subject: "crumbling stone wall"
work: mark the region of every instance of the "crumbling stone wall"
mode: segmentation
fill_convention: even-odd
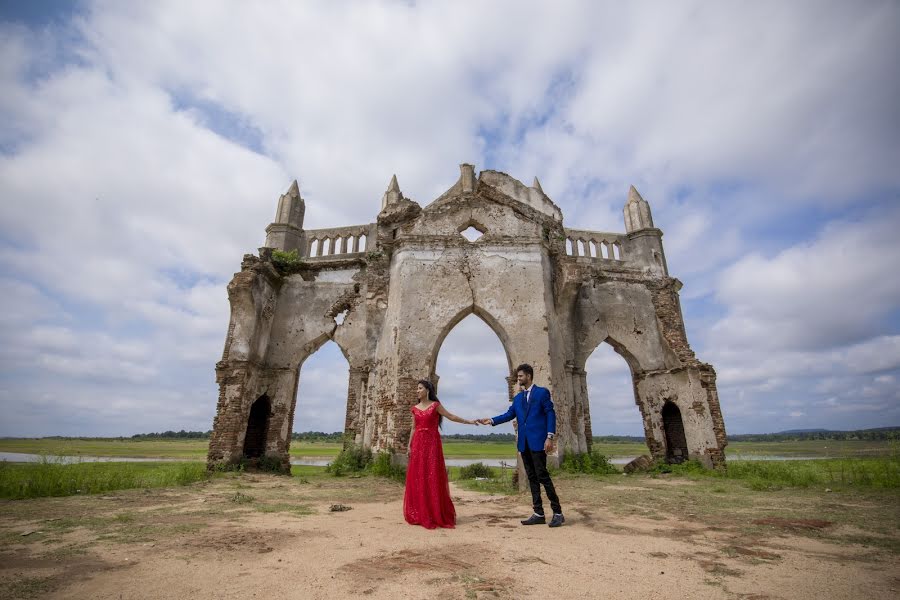
[[[712,367],[697,360],[688,343],[678,298],[681,283],[668,275],[659,229],[654,228],[649,206],[632,187],[625,207],[626,233],[595,232],[564,228],[562,212],[543,191],[537,179],[530,187],[500,172],[484,171],[476,176],[473,166],[463,164],[457,183],[425,208],[403,196],[395,176],[386,191],[375,223],[320,230],[303,230],[305,205],[296,182],[279,200],[276,221],[267,228],[267,240],[258,257],[248,255],[228,288],[232,311],[222,360],[216,366],[220,391],[208,460],[210,465],[240,461],[251,404],[265,393],[271,404],[265,454],[286,468],[301,364],[329,339],[340,347],[349,364],[345,428],[348,441],[404,459],[407,451],[417,379],[439,381],[435,360],[446,335],[463,318],[474,313],[496,333],[505,349],[509,372],[497,374],[507,379],[511,399],[514,392],[514,366],[525,361],[535,366],[535,380],[551,389],[557,411],[558,453],[589,451],[592,431],[603,417],[589,414],[585,361],[600,343],[609,343],[628,362],[648,444],[656,459],[666,458],[666,439],[661,407],[668,401],[679,409],[689,454],[711,466],[724,464],[725,431]],[[273,249],[297,251],[299,262],[288,264],[273,259]],[[471,242],[460,233],[473,226],[483,235]]]

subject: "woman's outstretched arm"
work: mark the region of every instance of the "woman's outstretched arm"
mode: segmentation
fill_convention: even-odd
[[[453,414],[446,410],[442,403],[438,403],[437,409],[440,414],[450,420],[458,423],[472,425],[477,424],[472,420],[467,420],[457,416]]]

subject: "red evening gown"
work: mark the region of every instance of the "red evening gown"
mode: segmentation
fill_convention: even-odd
[[[455,525],[455,509],[450,497],[449,485],[438,427],[439,415],[437,408],[438,403],[434,402],[424,412],[413,405],[412,410],[415,428],[411,445],[407,471],[404,501],[404,517],[408,523],[422,526],[429,529],[440,527],[452,529]]]

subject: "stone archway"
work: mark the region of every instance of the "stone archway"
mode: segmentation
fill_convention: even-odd
[[[268,396],[263,393],[251,406],[247,423],[246,432],[244,437],[243,456],[252,459],[261,457],[265,454],[267,432],[269,428],[269,422],[271,406]]]
[[[256,255],[247,255],[228,287],[231,316],[222,360],[216,365],[219,397],[208,459],[210,467],[240,458],[252,403],[264,393],[272,403],[265,452],[287,468],[290,431],[297,381],[297,365],[327,338],[339,344],[350,366],[346,430],[363,447],[405,456],[409,427],[409,407],[417,380],[433,375],[438,348],[451,327],[473,312],[501,338],[510,368],[525,361],[535,367],[535,381],[549,388],[556,405],[559,453],[586,451],[584,408],[584,361],[596,345],[607,340],[629,362],[648,445],[656,458],[666,459],[664,402],[672,402],[681,414],[687,454],[710,466],[724,465],[725,432],[713,368],[697,359],[687,341],[678,294],[682,283],[668,274],[660,230],[654,226],[648,203],[631,187],[624,207],[625,233],[580,230],[564,226],[562,213],[536,181],[530,187],[503,173],[488,170],[476,175],[473,165],[462,164],[456,183],[425,207],[403,196],[395,176],[382,198],[381,209],[374,223],[315,230],[304,229],[305,202],[296,183],[279,199],[275,222],[266,227],[266,244]],[[274,250],[296,251],[299,260],[290,263],[272,255]],[[481,235],[464,237],[463,232],[475,223]]]
[[[591,359],[601,348],[606,347],[623,362],[627,369],[627,383],[628,393],[638,418],[643,422],[643,412],[640,403],[636,401],[634,385],[634,373],[641,370],[637,359],[621,344],[608,336],[570,369],[572,381],[573,394],[577,419],[581,421],[576,429],[585,433],[583,442],[585,451],[591,450],[593,437],[597,432],[595,425],[605,416],[601,414],[595,414],[591,404],[592,399],[597,406],[605,403],[600,398],[592,397],[590,384],[591,372],[588,365]],[[604,391],[600,390],[597,395],[603,395]]]
[[[664,433],[666,461],[670,463],[680,463],[686,461],[689,454],[681,412],[676,404],[670,401],[666,401],[663,405],[661,412]]]

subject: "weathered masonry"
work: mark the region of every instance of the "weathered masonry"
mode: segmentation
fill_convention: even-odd
[[[509,373],[501,373],[513,394],[514,366],[524,362],[534,365],[536,382],[550,388],[558,415],[558,452],[584,452],[590,449],[592,417],[588,404],[585,363],[597,345],[607,341],[628,363],[649,449],[657,460],[679,461],[694,457],[709,466],[724,465],[725,431],[712,366],[697,360],[687,340],[679,300],[680,282],[668,274],[660,230],[654,226],[649,205],[632,186],[624,207],[625,233],[598,232],[565,228],[561,211],[535,181],[530,187],[499,171],[482,171],[476,176],[473,165],[463,164],[456,184],[424,208],[402,195],[395,176],[391,179],[375,223],[319,230],[303,229],[305,204],[296,181],[279,200],[275,222],[267,227],[266,245],[256,255],[247,255],[227,288],[232,312],[222,359],[216,366],[219,396],[208,458],[209,466],[265,456],[286,468],[301,364],[328,340],[336,342],[350,365],[345,427],[348,438],[374,451],[388,451],[401,460],[407,453],[416,380],[426,377],[437,383],[436,356],[447,333],[466,316],[475,313],[499,336],[507,356]],[[287,267],[272,258],[274,250],[297,251],[300,261]],[[461,233],[473,229],[481,236],[472,241]]]

